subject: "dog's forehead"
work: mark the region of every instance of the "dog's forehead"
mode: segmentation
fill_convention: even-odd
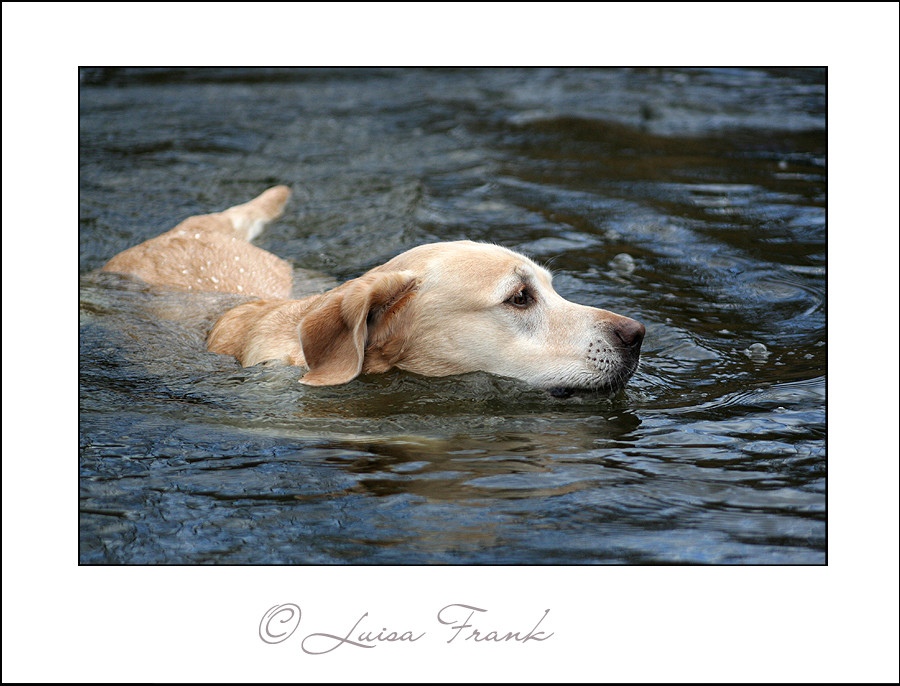
[[[419,269],[425,286],[434,288],[460,286],[482,293],[491,295],[513,289],[518,283],[541,284],[550,289],[552,277],[549,272],[522,254],[498,245],[468,241],[458,241],[419,246],[396,258],[403,268]]]
[[[523,272],[544,272],[549,279],[549,273],[524,255],[499,245],[462,240],[464,241],[430,243],[413,248],[397,256],[384,266],[389,268],[418,269],[425,271],[447,269],[464,270],[481,269],[499,273],[508,272],[520,267]]]

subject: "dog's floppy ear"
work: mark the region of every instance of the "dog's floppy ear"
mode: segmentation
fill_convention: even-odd
[[[301,322],[299,332],[303,355],[310,371],[300,380],[305,384],[319,386],[343,384],[357,377],[362,370],[367,340],[371,336],[370,326],[376,326],[390,319],[393,310],[404,307],[415,288],[416,276],[407,270],[386,272],[371,272],[348,282],[323,295]]]

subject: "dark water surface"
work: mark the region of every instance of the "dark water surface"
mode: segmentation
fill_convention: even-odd
[[[819,70],[90,70],[80,73],[80,559],[82,563],[517,564],[646,563],[825,563],[826,180],[825,73]],[[525,252],[554,271],[556,288],[565,298],[635,317],[647,326],[640,369],[620,396],[556,398],[512,380],[479,374],[433,380],[397,371],[330,388],[304,387],[297,368],[240,367],[233,358],[205,353],[204,337],[218,314],[235,298],[179,294],[95,271],[117,252],[168,229],[189,215],[225,209],[281,182],[295,191],[285,213],[256,243],[301,267],[346,280],[421,242],[467,238],[495,242]]]

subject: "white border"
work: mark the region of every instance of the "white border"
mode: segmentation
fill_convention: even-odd
[[[3,3],[3,681],[462,681],[841,681],[897,681],[898,611],[897,503],[898,7],[896,3],[689,3],[373,4]],[[77,416],[77,66],[113,64],[232,64],[764,64],[829,66],[829,563],[828,567],[674,568],[124,568],[77,567]],[[336,630],[361,611],[413,629],[444,604],[459,602],[487,606],[501,629],[511,629],[551,607],[546,624],[557,635],[539,646],[389,645],[365,653],[309,657],[291,643],[268,647],[256,638],[260,617],[270,606],[287,602],[301,604],[311,631]],[[39,431],[41,453],[28,441]]]

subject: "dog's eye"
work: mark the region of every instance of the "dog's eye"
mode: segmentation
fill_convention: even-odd
[[[526,308],[535,300],[528,291],[527,289],[522,289],[509,298],[506,302],[518,308]]]

